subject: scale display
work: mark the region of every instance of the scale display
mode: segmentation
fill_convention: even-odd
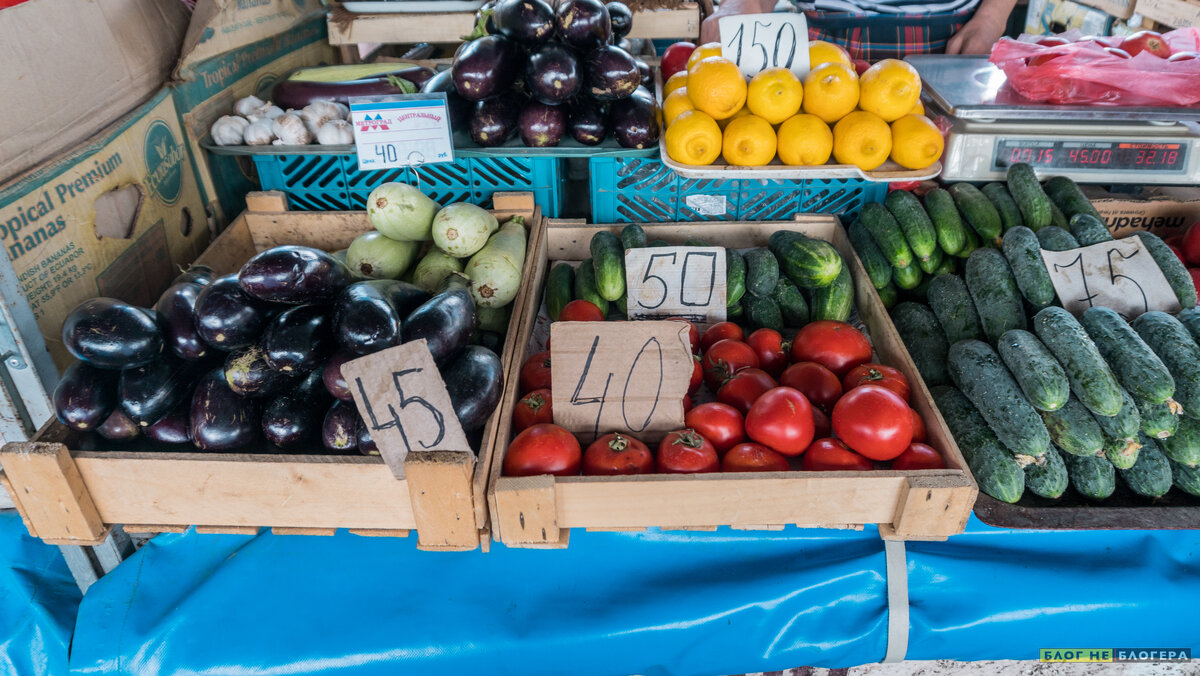
[[[1036,168],[1081,171],[1123,171],[1169,173],[1185,173],[1187,166],[1188,145],[1171,142],[1048,140],[1038,139],[1004,139],[996,139],[992,170],[1003,171],[1010,165],[1023,162]]]

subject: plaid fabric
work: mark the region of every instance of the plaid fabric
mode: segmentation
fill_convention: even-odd
[[[936,14],[866,15],[847,12],[806,11],[810,40],[825,40],[846,48],[852,57],[872,62],[887,58],[901,58],[909,54],[939,53],[944,51],[947,42],[970,18],[977,7],[973,6],[960,11]]]

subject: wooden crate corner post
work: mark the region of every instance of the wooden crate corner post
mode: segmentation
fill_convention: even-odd
[[[902,486],[893,523],[879,525],[880,534],[884,539],[907,540],[944,540],[963,531],[974,504],[978,489],[968,477],[936,476],[932,477],[910,476]]]
[[[506,477],[497,482],[495,492],[496,512],[493,516],[503,542],[511,546],[551,546],[564,542],[569,533],[569,529],[560,529],[557,520],[557,506],[555,492],[555,477],[548,475],[527,477]]]
[[[474,549],[480,544],[473,500],[473,475],[476,462],[474,454],[468,451],[423,451],[409,453],[404,460],[405,476],[408,483],[411,503],[418,536],[418,548],[426,550],[466,551]]]
[[[78,469],[66,446],[60,443],[20,442],[6,444],[0,451],[0,464],[3,468],[12,497],[31,533],[47,542],[85,545],[102,543],[110,531],[103,522]]]

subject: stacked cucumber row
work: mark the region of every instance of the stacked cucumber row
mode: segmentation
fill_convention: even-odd
[[[747,250],[725,248],[727,317],[752,329],[769,328],[780,331],[786,328],[799,328],[812,321],[825,320],[847,321],[853,307],[854,289],[849,270],[839,253],[830,243],[781,229],[770,236],[767,247]],[[620,319],[625,317],[627,305],[625,249],[672,246],[664,240],[649,241],[642,226],[630,223],[617,234],[602,230],[594,234],[589,247],[590,257],[574,267],[564,262],[557,263],[549,273],[545,293],[547,311],[552,321],[557,321],[562,310],[571,300],[584,299],[596,305],[605,317]],[[681,244],[688,246],[713,246],[701,239],[691,238]]]

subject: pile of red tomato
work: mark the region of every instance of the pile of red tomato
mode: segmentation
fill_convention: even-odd
[[[927,443],[924,421],[909,405],[910,385],[898,369],[871,362],[871,347],[865,335],[846,322],[816,321],[801,328],[789,345],[778,331],[760,328],[747,336],[739,325],[727,321],[713,325],[702,335],[690,323],[694,360],[689,392],[684,402],[686,428],[671,432],[653,449],[629,434],[607,433],[583,449],[574,435],[552,423],[550,351],[530,355],[520,370],[520,399],[513,414],[514,437],[503,459],[505,476],[554,475],[627,475],[631,474],[778,471],[874,470],[887,461],[894,470],[945,469],[943,457]],[[705,385],[717,400],[692,407],[691,398]]]
[[[1175,254],[1187,267],[1195,285],[1200,289],[1200,221],[1191,224],[1183,234],[1170,237],[1165,240]]]

